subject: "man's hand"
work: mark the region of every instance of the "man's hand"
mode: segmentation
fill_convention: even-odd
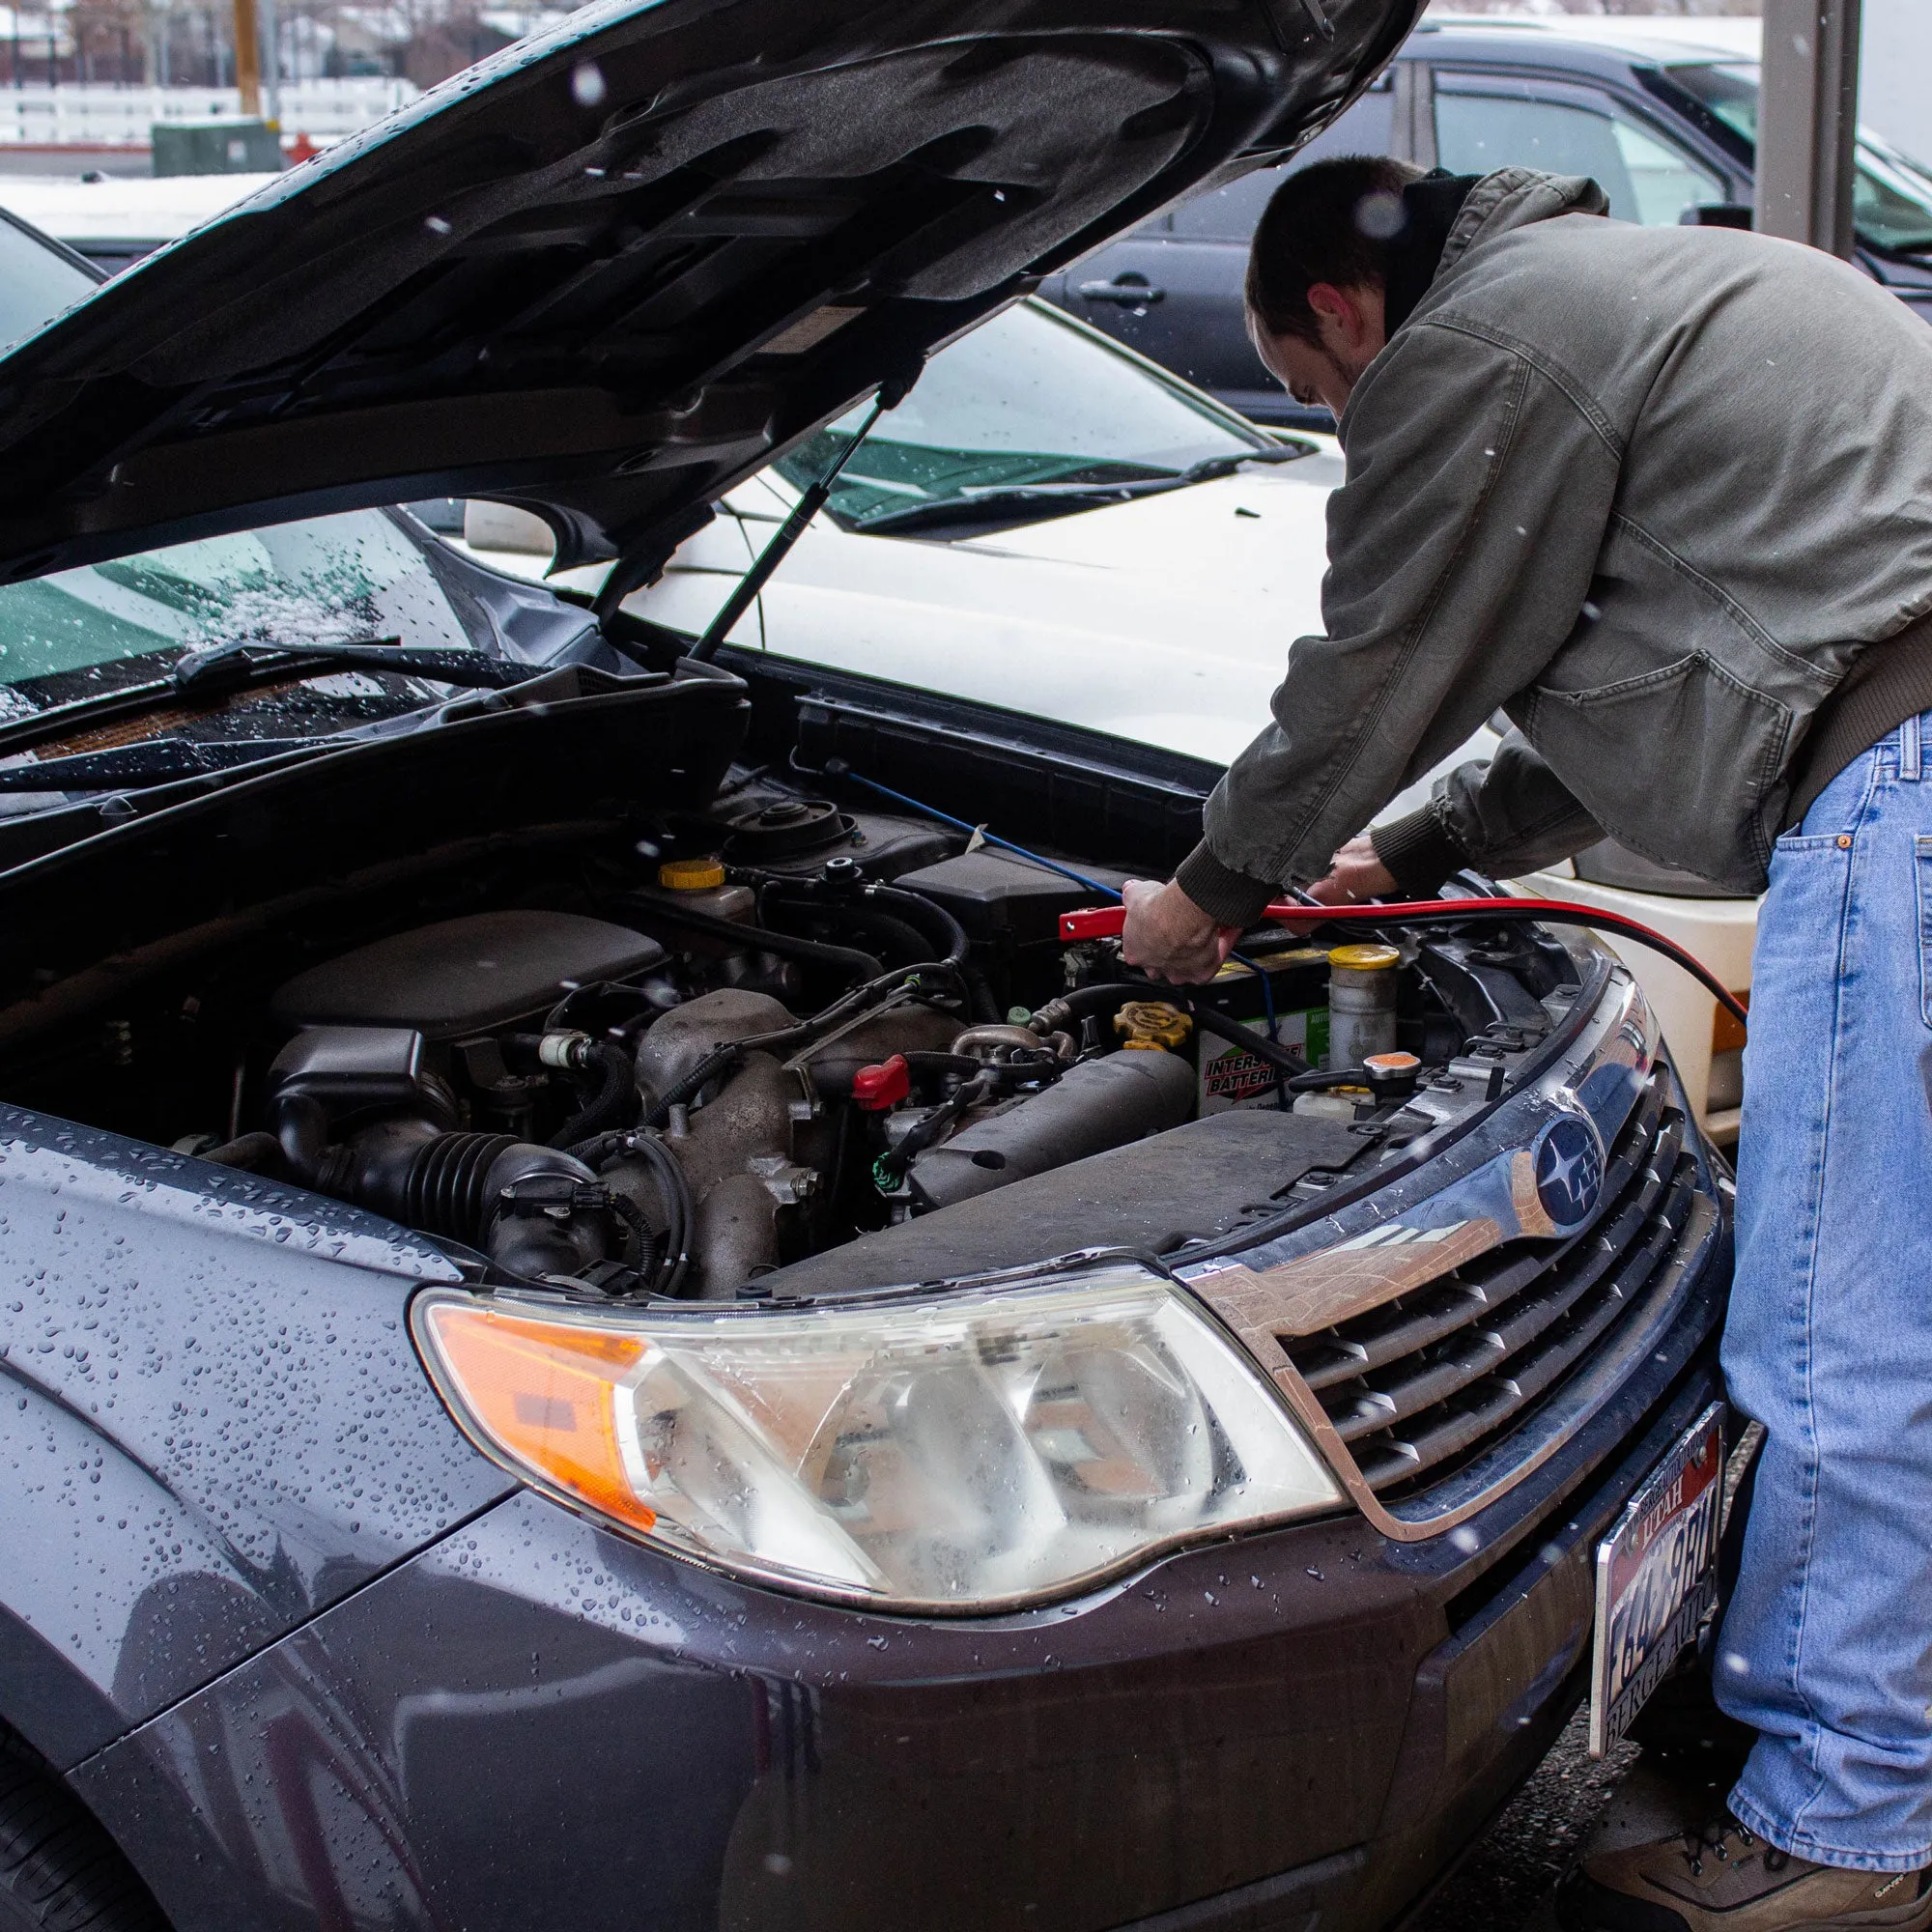
[[[1122,952],[1126,962],[1173,983],[1200,982],[1212,979],[1239,937],[1239,928],[1219,925],[1175,884],[1156,885],[1148,881],[1128,880],[1122,893],[1126,913]]]
[[[1366,833],[1356,836],[1334,855],[1328,874],[1309,888],[1310,895],[1324,904],[1341,905],[1396,894],[1399,885],[1378,858],[1370,836]]]

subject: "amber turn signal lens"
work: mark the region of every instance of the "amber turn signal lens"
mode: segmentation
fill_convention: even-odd
[[[1746,1027],[1722,1005],[1715,1005],[1711,1049],[1714,1056],[1743,1049],[1747,1042]],[[1734,997],[1747,1008],[1750,994],[1747,989],[1735,992]]]
[[[627,1473],[617,1429],[617,1407],[624,1382],[649,1349],[641,1338],[522,1318],[490,1308],[439,1303],[425,1311],[437,1360],[449,1383],[459,1412],[510,1463],[548,1479],[555,1488],[642,1531],[654,1527],[657,1514],[640,1499]]]

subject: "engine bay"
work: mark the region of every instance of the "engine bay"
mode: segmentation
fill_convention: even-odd
[[[174,979],[8,1083],[13,1096],[375,1210],[509,1278],[609,1295],[707,1300],[805,1296],[977,1272],[1102,1244],[1166,1256],[1325,1194],[1442,1122],[1497,1097],[1512,1063],[1535,1047],[1578,979],[1573,958],[1551,939],[1502,925],[1393,946],[1317,946],[1287,930],[1258,933],[1208,987],[1158,987],[1122,964],[1118,942],[1060,943],[1059,915],[1117,890],[1126,872],[1082,856],[1021,854],[928,816],[856,809],[756,767],[738,766],[703,810],[660,810],[577,850],[414,894],[417,918],[372,906],[359,932],[295,920]]]

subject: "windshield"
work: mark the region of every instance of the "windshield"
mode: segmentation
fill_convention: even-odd
[[[830,499],[830,512],[848,527],[859,529],[917,507],[967,502],[990,493],[1044,486],[1100,486],[1174,476],[1198,463],[1280,448],[1278,443],[1114,349],[1051,309],[1023,302],[1004,312],[933,356],[904,403],[882,419],[840,475]],[[870,409],[862,405],[808,440],[774,467],[797,490],[815,480],[862,425]]]
[[[1932,251],[1932,172],[1863,131],[1858,140],[1853,195],[1854,223],[1860,239],[1871,246],[1902,252]],[[1755,63],[1682,65],[1665,70],[1669,77],[1745,140],[1756,144],[1760,72]]]
[[[62,673],[94,673],[158,653],[227,642],[311,644],[398,637],[409,646],[463,648],[471,643],[423,553],[384,512],[362,511],[192,542],[0,587],[0,717],[74,696]],[[14,688],[52,678],[60,690],[24,692]]]
[[[24,338],[99,285],[86,272],[27,231],[0,217],[0,350]]]

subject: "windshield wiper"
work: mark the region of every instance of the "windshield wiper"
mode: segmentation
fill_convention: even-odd
[[[159,737],[96,752],[76,753],[14,766],[0,766],[0,792],[79,791],[150,786],[213,774],[296,753],[320,749],[339,741],[318,737],[196,741],[171,737]]]
[[[1208,458],[1168,474],[1108,483],[1043,483],[997,488],[914,505],[867,520],[857,526],[860,533],[903,532],[949,526],[1015,521],[1012,512],[1042,508],[1063,514],[1165,493],[1234,475],[1247,464],[1273,465],[1302,460],[1317,452],[1317,446],[1288,444]]]
[[[256,669],[285,670],[327,666],[374,668],[465,688],[506,690],[554,668],[462,649],[403,647],[399,637],[365,640],[294,645],[267,645],[255,642],[224,643],[188,651],[174,664],[171,682],[178,695],[206,695],[232,680],[242,686]]]
[[[162,676],[94,693],[0,724],[0,756],[106,722],[164,709],[185,699],[202,700],[259,683],[300,677],[332,665],[380,669],[466,688],[509,689],[554,668],[455,649],[406,649],[398,639],[372,639],[302,646],[224,643],[187,651]]]

